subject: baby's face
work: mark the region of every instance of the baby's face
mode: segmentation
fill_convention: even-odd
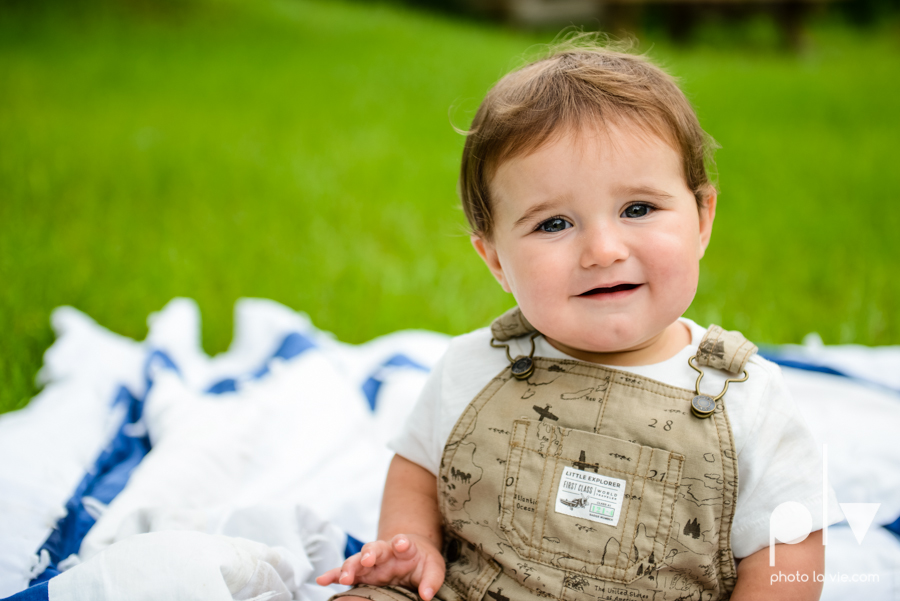
[[[621,363],[612,355],[637,352],[658,361],[653,352],[673,343],[673,338],[686,330],[675,320],[688,308],[696,292],[700,260],[709,241],[716,202],[714,195],[699,213],[695,198],[685,181],[680,155],[664,141],[626,126],[610,126],[603,131],[587,127],[577,136],[566,134],[525,156],[515,157],[501,164],[492,182],[494,233],[491,241],[473,237],[473,243],[505,290],[512,293],[526,318],[559,349],[578,355],[575,351],[609,355],[599,362]]]

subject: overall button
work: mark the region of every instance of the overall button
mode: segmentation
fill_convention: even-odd
[[[526,379],[532,375],[534,371],[534,362],[530,357],[522,356],[518,356],[511,366],[512,375],[518,380],[522,380]]]
[[[714,411],[716,407],[716,403],[711,397],[704,395],[695,395],[691,402],[691,412],[700,419],[709,417]]]

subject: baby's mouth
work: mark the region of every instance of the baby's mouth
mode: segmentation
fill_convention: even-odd
[[[580,296],[590,296],[615,293],[625,291],[632,290],[640,286],[640,284],[632,284],[620,284],[610,287],[602,287],[589,290],[579,295]]]

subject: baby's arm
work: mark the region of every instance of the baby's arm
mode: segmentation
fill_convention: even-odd
[[[822,530],[810,534],[803,542],[795,544],[777,544],[775,550],[775,567],[769,567],[769,546],[739,561],[736,586],[731,597],[732,601],[754,601],[758,600],[773,601],[817,601],[821,595],[823,584],[816,581],[816,576],[824,573],[825,556],[822,541]],[[779,573],[784,576],[808,574],[808,580],[804,583],[795,577],[790,582],[784,577],[779,578]]]
[[[440,551],[442,542],[441,519],[438,507],[436,478],[428,470],[398,455],[394,456],[387,477],[379,524],[379,540],[365,545],[360,552],[346,560],[342,567],[328,571],[317,579],[317,583],[324,586],[334,583],[346,584],[368,584],[377,586],[398,585],[417,590],[424,601],[429,601],[442,584],[445,573],[445,564]]]

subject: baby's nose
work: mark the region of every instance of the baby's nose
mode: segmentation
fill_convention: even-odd
[[[612,226],[594,228],[584,232],[581,257],[581,266],[587,268],[596,266],[608,267],[619,261],[625,260],[631,254],[628,245],[624,237],[617,227]]]

